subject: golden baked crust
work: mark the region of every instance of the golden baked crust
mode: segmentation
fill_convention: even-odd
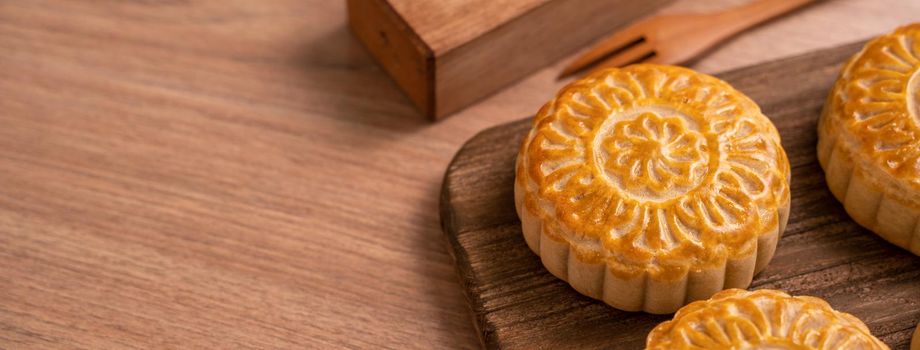
[[[819,124],[819,138],[818,153],[820,163],[825,170],[828,184],[834,195],[839,199],[856,222],[895,244],[920,254],[920,229],[917,222],[920,215],[920,119],[920,24],[911,24],[872,40],[846,64],[829,96]]]
[[[651,331],[647,339],[646,349],[653,350],[710,349],[745,349],[756,348],[779,349],[804,349],[853,350],[889,349],[886,345],[873,336],[863,322],[849,314],[833,310],[828,303],[819,298],[804,296],[793,297],[781,291],[769,290],[748,291],[737,289],[732,289],[717,293],[711,299],[692,303],[680,309],[670,321],[663,322]]]
[[[553,274],[568,281],[581,292],[622,309],[661,313],[672,312],[688,301],[706,298],[726,287],[747,287],[754,273],[767,265],[788,217],[789,191],[789,166],[776,129],[751,100],[721,80],[683,68],[654,65],[635,65],[602,71],[570,84],[540,110],[519,153],[516,182],[516,202],[527,242]],[[642,290],[665,286],[670,296],[651,296]]]

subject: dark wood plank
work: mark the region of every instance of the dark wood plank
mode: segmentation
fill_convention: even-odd
[[[907,348],[911,333],[920,316],[920,258],[887,243],[854,223],[828,191],[815,155],[817,119],[829,89],[846,58],[857,51],[861,42],[734,71],[719,75],[758,102],[779,129],[792,166],[792,212],[787,230],[780,242],[776,256],[766,270],[755,278],[752,287],[781,289],[797,295],[812,295],[824,298],[836,308],[853,314],[865,321],[875,334],[895,349]],[[483,343],[490,348],[527,348],[560,346],[584,348],[641,348],[650,329],[669,317],[619,311],[575,292],[565,283],[546,272],[537,256],[529,251],[523,239],[513,204],[513,166],[519,144],[530,126],[530,120],[526,119],[486,130],[475,136],[462,147],[447,170],[441,196],[442,224]]]

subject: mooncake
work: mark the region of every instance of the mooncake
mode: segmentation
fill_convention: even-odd
[[[825,172],[826,180],[831,192],[841,202],[854,221],[892,243],[920,255],[920,130],[920,41],[920,24],[911,24],[872,40],[845,65],[828,98],[818,126],[818,159]]]
[[[539,256],[547,270],[583,294],[622,310],[669,314],[689,302],[706,298],[723,289],[748,287],[754,275],[765,268],[772,257],[789,215],[789,164],[776,128],[753,101],[721,80],[680,67],[642,64],[601,71],[566,86],[538,112],[518,154],[515,184],[515,202],[526,244]]]
[[[821,299],[807,296],[791,296],[783,292],[774,290],[760,290],[749,292],[737,288],[716,293],[711,299],[692,303],[680,309],[670,321],[663,322],[651,331],[647,338],[646,350],[681,350],[685,349],[732,350],[738,349],[855,350],[890,349],[886,345],[872,335],[864,323],[852,315],[834,310],[828,303]]]

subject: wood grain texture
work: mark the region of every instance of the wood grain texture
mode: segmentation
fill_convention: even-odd
[[[414,104],[426,115],[435,115],[434,97],[431,89],[434,81],[434,54],[431,49],[405,21],[385,0],[349,0],[347,4],[350,29],[357,39],[365,45],[367,50]]]
[[[348,30],[345,2],[322,0],[136,0],[0,0],[0,349],[263,348],[476,348],[480,345],[438,223],[437,205],[444,169],[462,143],[484,128],[533,114],[563,83],[554,79],[564,61],[539,71],[519,83],[436,124],[422,117]],[[711,72],[878,34],[916,16],[920,1],[833,0],[762,27],[730,42],[697,63],[694,67]],[[675,12],[733,5],[740,0],[686,1],[676,2]]]
[[[478,100],[572,52],[585,44],[629,23],[633,18],[647,14],[673,0],[555,0],[531,9],[526,13],[484,34],[478,38],[438,56],[435,60],[434,94],[436,115],[442,117],[459,110]],[[476,23],[475,16],[466,22]]]
[[[865,321],[875,335],[896,349],[907,349],[915,325],[920,318],[920,258],[886,242],[855,224],[827,189],[822,171],[816,159],[816,123],[827,94],[844,61],[862,46],[858,43],[718,75],[755,100],[778,128],[792,168],[792,209],[787,229],[779,243],[775,257],[765,271],[755,277],[752,288],[780,289],[795,295],[810,295],[824,298],[838,310],[851,313]],[[550,348],[557,347],[637,349],[643,347],[648,331],[670,316],[623,312],[579,294],[565,282],[552,276],[524,242],[513,203],[514,163],[520,143],[531,126],[528,119],[488,129],[475,136],[461,148],[446,172],[441,199],[442,223],[484,343],[490,348]]]
[[[555,0],[469,0],[432,2],[409,0],[388,0],[392,7],[417,31],[424,41],[429,43],[435,53],[442,54],[461,46],[526,13]]]
[[[631,1],[627,0],[463,0],[441,1],[373,0],[349,0],[348,4],[351,27],[355,34],[424,114],[434,119],[443,118],[570,53],[587,43],[639,17],[654,11],[672,0]]]

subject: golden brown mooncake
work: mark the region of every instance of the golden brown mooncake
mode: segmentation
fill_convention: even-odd
[[[787,222],[789,210],[789,164],[775,128],[754,102],[719,79],[679,67],[642,64],[601,71],[568,85],[539,111],[518,155],[514,197],[526,242],[553,275],[568,282],[575,290],[623,310],[670,313],[689,302],[706,298],[723,289],[748,287],[754,275],[766,267]]]
[[[774,290],[760,290],[749,292],[737,288],[716,293],[711,299],[692,303],[680,309],[671,320],[660,324],[649,333],[646,346],[646,350],[721,349],[794,349],[851,350],[890,349],[886,345],[872,335],[863,322],[849,314],[833,310],[827,302],[819,298],[804,296],[793,297],[783,292]]]
[[[920,24],[911,24],[872,40],[846,64],[828,98],[818,126],[818,158],[826,174],[826,180],[833,195],[842,202],[849,215],[859,224],[873,231],[890,242],[920,255],[920,127],[920,51]]]

